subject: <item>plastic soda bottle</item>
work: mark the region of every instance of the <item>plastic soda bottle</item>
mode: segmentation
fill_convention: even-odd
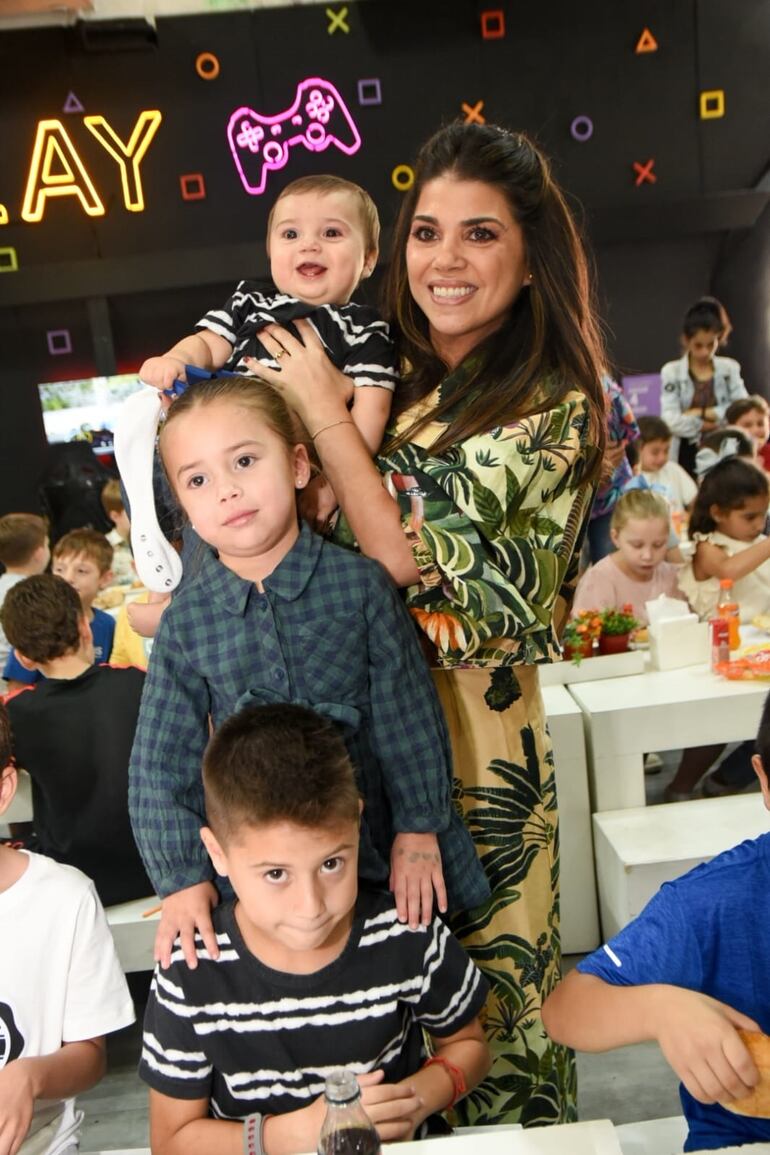
[[[344,1069],[331,1071],[325,1083],[326,1116],[320,1132],[318,1144],[318,1155],[379,1155],[381,1149],[379,1135],[363,1108],[359,1086],[354,1074]]]
[[[720,580],[720,590],[717,605],[717,616],[727,621],[729,629],[729,647],[732,652],[740,647],[740,608],[733,592],[733,584],[732,579],[725,578]]]

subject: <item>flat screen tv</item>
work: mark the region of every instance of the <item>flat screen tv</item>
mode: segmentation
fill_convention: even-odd
[[[89,443],[99,458],[113,455],[113,437],[116,419],[123,401],[141,387],[136,373],[38,384],[47,441],[51,444],[81,441]]]

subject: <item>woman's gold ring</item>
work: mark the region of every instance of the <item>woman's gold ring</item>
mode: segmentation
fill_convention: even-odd
[[[286,353],[286,349],[282,346],[274,355],[274,359],[277,361]]]

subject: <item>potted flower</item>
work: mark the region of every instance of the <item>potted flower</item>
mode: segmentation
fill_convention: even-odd
[[[641,625],[636,617],[630,604],[626,604],[619,609],[615,608],[607,609],[601,612],[601,630],[598,646],[600,654],[614,654],[628,651],[630,634]]]
[[[563,629],[562,639],[565,660],[571,660],[577,664],[585,657],[592,657],[595,641],[599,638],[601,629],[601,618],[596,610],[588,610],[580,612],[568,620]]]

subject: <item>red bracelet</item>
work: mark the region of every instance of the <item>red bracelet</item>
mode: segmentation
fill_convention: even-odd
[[[424,1069],[434,1064],[441,1065],[447,1072],[453,1083],[453,1098],[447,1105],[446,1109],[453,1107],[467,1092],[467,1087],[464,1074],[462,1070],[443,1056],[438,1055],[427,1059],[423,1065]]]

